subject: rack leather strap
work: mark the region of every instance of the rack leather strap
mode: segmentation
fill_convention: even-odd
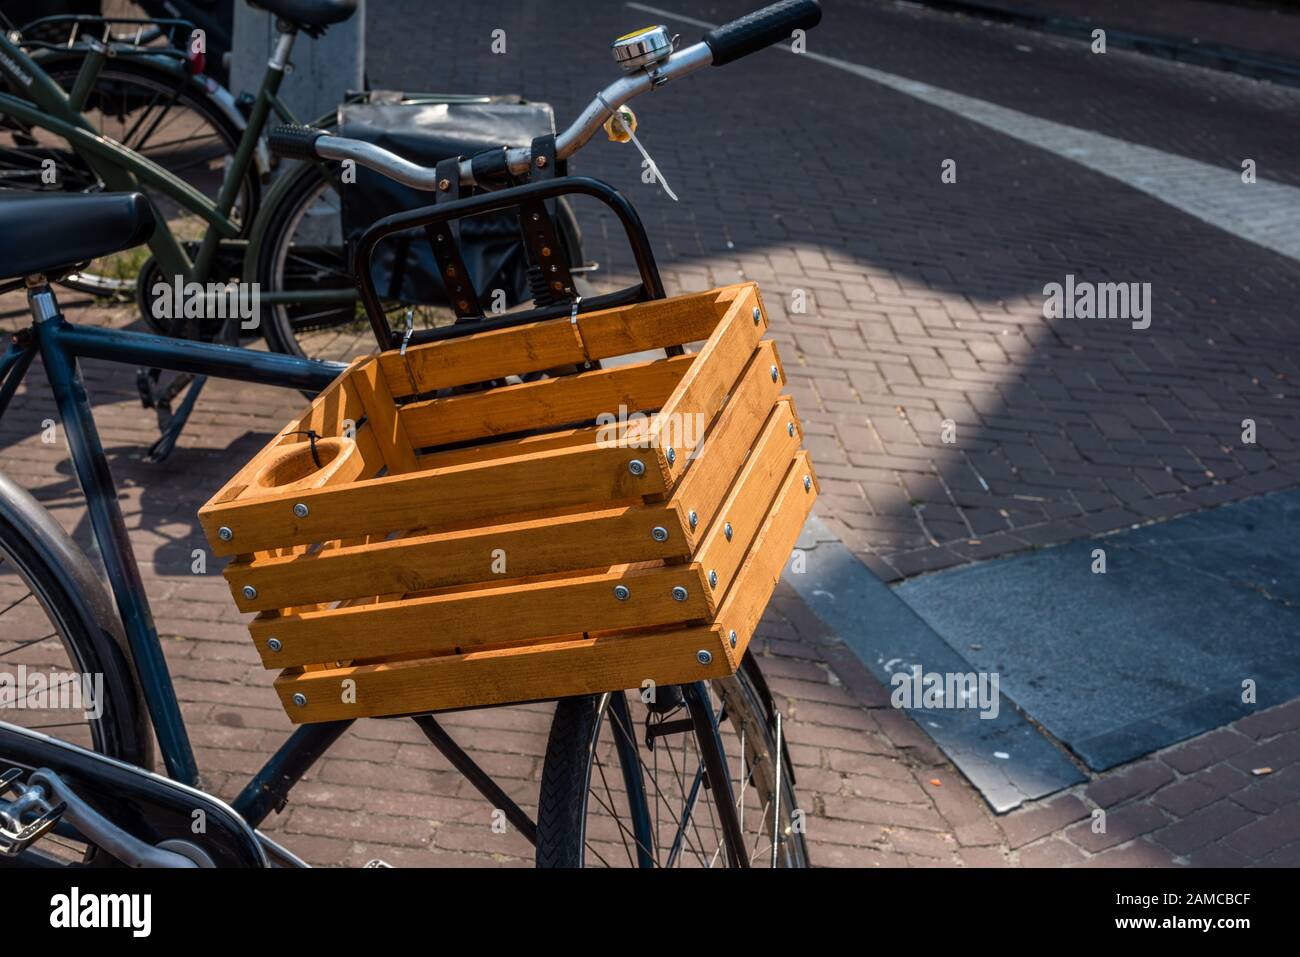
[[[576,295],[573,279],[551,215],[544,201],[531,201],[519,205],[520,228],[530,265],[535,272],[532,285],[535,302],[540,306],[573,301]],[[531,145],[532,166],[529,172],[533,181],[555,178],[557,165],[554,133],[534,138]]]
[[[482,319],[484,314],[475,288],[458,248],[459,224],[452,221],[426,226],[425,231],[441,276],[448,300],[457,317],[457,323]],[[435,192],[435,204],[455,201],[461,197],[459,167],[460,157],[452,157],[440,161],[436,168],[438,188]]]

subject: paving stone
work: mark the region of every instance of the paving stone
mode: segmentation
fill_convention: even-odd
[[[1265,738],[1300,728],[1300,698],[1285,704],[1271,708],[1237,722],[1235,726],[1237,730],[1244,734],[1256,739]]]
[[[1266,817],[1254,820],[1235,830],[1225,838],[1225,844],[1254,860],[1259,860],[1281,848],[1296,841],[1300,841],[1300,804],[1291,804]],[[1247,815],[1243,810],[1239,815]]]
[[[1152,839],[1176,854],[1185,855],[1254,822],[1257,817],[1227,800],[1221,800],[1190,815],[1154,833]]]
[[[1115,847],[1093,856],[1084,861],[1080,866],[1087,868],[1112,867],[1131,869],[1133,868],[1169,867],[1178,865],[1171,853],[1144,840],[1138,840],[1120,847]]]
[[[1153,795],[1152,802],[1177,817],[1185,817],[1194,811],[1236,791],[1248,784],[1250,780],[1242,772],[1226,764],[1219,764],[1203,769],[1195,774],[1162,788]]]
[[[1252,741],[1234,729],[1224,728],[1176,746],[1162,753],[1160,759],[1181,773],[1187,774],[1240,753],[1250,747]]]
[[[1157,760],[1143,760],[1134,765],[1099,779],[1090,784],[1085,791],[1088,798],[1103,808],[1108,808],[1150,794],[1174,780],[1174,774]]]
[[[1018,856],[1020,865],[1026,867],[1063,867],[1080,863],[1087,859],[1082,851],[1063,839],[1057,838],[1049,838],[1021,849]]]
[[[1018,848],[1037,840],[1089,815],[1091,809],[1072,794],[1038,803],[1026,809],[1012,812],[1001,819],[1000,823],[1010,847]]]
[[[959,856],[964,866],[970,868],[1004,868],[1011,865],[1005,853],[1000,849],[988,847],[964,847],[959,851]]]
[[[1169,818],[1159,809],[1148,804],[1131,804],[1106,813],[1104,820],[1105,831],[1101,832],[1094,831],[1094,820],[1090,818],[1067,829],[1064,834],[1075,844],[1093,854],[1127,842],[1158,829],[1169,822]]]

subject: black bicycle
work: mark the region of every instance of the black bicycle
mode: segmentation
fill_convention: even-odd
[[[79,263],[140,245],[155,226],[150,206],[139,193],[9,195],[0,199],[0,268],[25,286],[33,318],[0,357],[0,415],[38,353],[53,392],[113,598],[109,598],[84,555],[48,513],[16,484],[0,475],[0,660],[54,676],[10,702],[0,726],[0,824],[0,863],[157,866],[293,866],[302,861],[255,829],[352,721],[302,724],[229,806],[195,789],[197,770],[77,361],[85,357],[298,389],[320,390],[343,370],[342,364],[70,323],[61,314],[49,281]],[[543,172],[580,148],[619,106],[638,94],[711,65],[728,63],[817,24],[821,13],[815,0],[786,0],[707,34],[703,41],[678,51],[662,26],[623,37],[616,48],[627,74],[603,91],[564,134],[423,169],[373,145],[311,130],[278,130],[271,142],[280,153],[327,161],[348,158],[404,182],[490,186],[542,170],[534,181],[385,218],[363,236],[354,265],[371,328],[385,349],[664,296],[645,231],[630,204],[611,187],[592,179],[548,178]],[[453,740],[430,713],[411,716],[431,742],[536,847],[539,866],[806,866],[808,854],[779,712],[752,655],[732,677],[666,688],[649,697],[639,689],[557,701],[534,822]],[[418,332],[392,330],[369,275],[368,260],[378,240],[398,230],[514,207],[545,215],[545,200],[580,193],[603,201],[623,225],[638,267],[640,283],[615,293],[581,300],[557,278],[568,297],[524,312]],[[170,779],[154,776],[150,723]],[[197,835],[191,825],[196,807],[206,815],[207,832]],[[44,225],[38,233],[23,228],[36,219]]]

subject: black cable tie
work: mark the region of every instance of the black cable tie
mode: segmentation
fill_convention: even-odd
[[[318,454],[316,442],[319,437],[315,430],[299,430],[291,432],[285,434],[290,435],[294,435],[298,434],[307,435],[309,439],[310,451],[315,465],[318,469],[323,467]]]

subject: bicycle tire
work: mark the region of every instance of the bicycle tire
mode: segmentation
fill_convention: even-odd
[[[606,724],[608,696],[594,695],[559,700],[551,726],[539,793],[536,857],[537,867],[586,867],[586,828],[590,810],[589,787],[601,730]],[[725,695],[727,718],[762,734],[762,750],[774,759],[778,752],[771,720],[760,691],[757,660],[747,654],[735,676],[711,683],[729,689]],[[801,827],[785,831],[781,843],[787,854],[787,866],[808,867],[807,848]],[[795,807],[793,775],[781,748],[781,792],[786,814]],[[656,845],[653,855],[659,865],[660,848]],[[722,788],[712,788],[711,795],[723,794]]]
[[[280,271],[288,256],[287,248],[292,244],[297,225],[304,217],[308,208],[319,199],[323,187],[330,186],[329,174],[320,164],[304,163],[288,174],[297,180],[288,184],[274,209],[266,211],[266,223],[254,273],[262,289],[278,292],[281,286]],[[304,349],[287,308],[273,306],[262,309],[262,332],[270,350],[299,357],[321,358]],[[582,265],[583,259],[580,229],[570,204],[563,197],[559,200],[556,221],[558,237],[569,263],[574,266]],[[340,307],[333,316],[325,315],[320,321],[323,329],[353,321],[346,308]],[[350,288],[354,283],[348,259],[340,248],[330,260],[336,270],[345,269]],[[363,331],[369,335],[368,324]],[[341,358],[330,355],[323,358]]]

